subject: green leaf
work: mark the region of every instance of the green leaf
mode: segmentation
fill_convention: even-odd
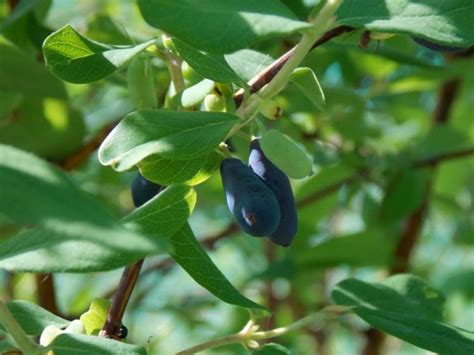
[[[199,184],[207,180],[219,167],[222,157],[221,155],[213,151],[207,155],[198,157],[191,160],[167,160],[158,155],[149,156],[139,163],[139,167],[141,174],[149,180],[158,184],[166,186],[173,184],[184,184],[192,186]]]
[[[391,277],[381,284],[376,283],[372,284],[354,279],[347,279],[338,284],[332,293],[332,297],[338,305],[355,307],[354,312],[363,319],[374,327],[415,345],[436,353],[468,355],[474,353],[474,333],[441,322],[444,297],[419,278],[411,275],[402,274]]]
[[[49,325],[54,325],[60,328],[66,327],[70,322],[67,320],[61,318],[33,303],[17,300],[19,301],[12,301],[7,303],[7,307],[17,321],[26,333],[28,335],[35,336],[39,336],[45,327]]]
[[[268,66],[274,62],[273,58],[268,55],[259,52],[254,50],[248,49],[243,49],[230,54],[227,54],[224,56],[225,60],[234,72],[243,80],[248,81],[254,77],[262,71]]]
[[[205,97],[208,93],[212,91],[215,85],[213,81],[205,79],[190,87],[185,89],[181,94],[181,103],[183,107],[187,108],[192,107],[200,103]]]
[[[144,110],[130,113],[115,127],[102,144],[99,150],[99,160],[104,165],[111,165],[118,171],[123,171],[131,168],[145,158],[153,154],[158,154],[166,159],[188,160],[207,154],[215,149],[238,120],[237,116],[227,113],[205,112],[181,112],[158,110]]]
[[[222,83],[241,83],[241,79],[239,77],[232,69],[221,54],[209,53],[203,52],[174,37],[173,42],[180,56],[198,73],[204,77]]]
[[[59,160],[71,154],[76,151],[82,146],[85,133],[85,127],[83,118],[80,112],[72,107],[68,101],[51,98],[44,98],[25,96],[12,114],[6,118],[0,130],[0,143],[11,145],[36,154],[42,157],[52,159]]]
[[[135,209],[128,215],[122,219],[128,229],[132,229],[153,240],[157,240],[169,238],[179,231],[189,218],[196,203],[196,192],[191,188],[184,185],[172,185],[161,192],[151,200],[140,207]]]
[[[126,62],[155,42],[155,39],[135,46],[112,46],[93,41],[83,36],[73,29],[70,25],[66,25],[47,37],[43,45],[43,53],[45,57],[47,66],[55,75],[64,80],[73,83],[86,83],[96,81],[104,78],[110,75]]]
[[[402,172],[394,177],[386,190],[386,193],[382,202],[381,211],[381,217],[383,221],[390,223],[399,221],[406,217],[419,208],[423,201],[426,194],[427,184],[430,177],[430,173],[423,170],[408,170]]]
[[[153,67],[150,59],[146,57],[136,56],[131,61],[127,69],[127,82],[129,95],[136,109],[152,109],[157,107],[157,98],[156,89],[154,84]]]
[[[290,350],[283,346],[279,344],[275,343],[269,343],[267,344],[266,344],[262,347],[256,350],[253,350],[251,354],[254,355],[291,355],[292,353]]]
[[[11,341],[7,339],[8,340],[0,340],[0,353],[4,354],[8,354],[8,352],[12,352],[16,350],[17,353],[20,353],[20,351],[15,344]]]
[[[127,228],[137,230],[147,238],[153,246],[139,253],[131,251],[126,252],[105,246],[101,243],[89,240],[71,240],[59,233],[54,233],[38,228],[30,229],[2,242],[0,250],[0,267],[11,271],[44,272],[87,272],[111,270],[131,263],[146,256],[163,252],[168,246],[167,240],[185,223],[191,213],[196,201],[196,194],[191,188],[178,185],[169,187],[145,204],[123,219]]]
[[[0,90],[28,95],[35,97],[48,97],[60,99],[67,99],[67,94],[63,83],[52,75],[43,65],[35,60],[34,56],[30,56],[10,42],[0,36]]]
[[[0,32],[3,32],[3,30],[11,25],[16,21],[25,15],[37,6],[43,2],[43,0],[27,0],[29,1],[22,0],[24,1],[19,1],[17,5],[15,6],[13,10],[5,20],[0,23]]]
[[[336,14],[338,24],[349,25],[370,30],[391,33],[405,33],[426,38],[432,41],[454,46],[469,46],[473,44],[474,32],[472,21],[474,14],[474,4],[469,0],[454,0],[442,2],[431,0],[404,1],[396,0],[354,0],[343,2]]]
[[[128,344],[114,340],[96,336],[91,336],[79,334],[62,334],[55,338],[48,348],[53,351],[55,355],[81,355],[85,354],[104,355],[146,355],[147,353],[142,346]]]
[[[21,233],[8,239],[1,244],[2,250],[0,257],[0,267],[6,270],[18,272],[91,272],[112,270],[132,263],[144,257],[144,253],[139,254],[118,252],[115,250],[93,242],[84,240],[64,240],[60,234],[56,234],[37,228]]]
[[[278,1],[268,0],[228,0],[224,1],[202,0],[198,2],[190,0],[139,0],[138,4],[143,17],[148,24],[193,45],[197,48],[208,52],[227,53],[247,47],[266,38],[276,36],[285,36],[292,32],[308,28],[309,24],[298,20],[294,14]]]
[[[81,315],[80,319],[83,323],[87,335],[98,335],[100,331],[105,323],[111,303],[108,299],[96,299],[91,302],[88,311]]]
[[[270,130],[265,133],[260,140],[263,151],[268,158],[270,160],[290,177],[297,179],[307,177],[312,171],[312,162],[308,155],[292,140],[278,131],[279,130]]]
[[[318,110],[323,111],[325,103],[325,98],[324,93],[315,74],[312,69],[306,67],[302,67],[294,70],[290,77],[290,79],[301,91],[314,105]]]
[[[333,237],[319,243],[313,247],[308,247],[295,253],[296,264],[298,268],[310,270],[317,268],[322,268],[334,266],[338,266],[342,264],[356,267],[369,266],[384,266],[388,265],[392,259],[392,252],[394,248],[394,239],[382,234],[381,231],[371,231],[342,236]]]
[[[173,248],[170,254],[173,259],[199,284],[205,288],[215,296],[225,302],[237,306],[254,309],[266,310],[264,307],[246,298],[232,285],[211,260],[196,239],[189,225],[185,225],[185,227],[179,232],[171,238]]]
[[[155,243],[147,238],[131,231],[127,230],[114,218],[95,200],[80,190],[66,174],[54,166],[32,155],[12,147],[0,145],[0,186],[9,187],[0,189],[0,216],[5,217],[16,225],[31,226],[38,226],[45,231],[49,231],[71,240],[88,240],[127,253],[137,252],[146,253],[155,248]]]

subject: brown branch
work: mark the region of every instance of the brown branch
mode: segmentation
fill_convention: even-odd
[[[413,161],[411,165],[414,168],[419,168],[432,167],[436,165],[445,161],[450,160],[467,157],[474,154],[474,147],[468,148],[458,151],[451,152],[447,153],[443,153],[439,155],[431,157],[425,159],[421,159]]]
[[[389,270],[390,274],[392,275],[409,271],[410,267],[410,261],[420,235],[428,207],[432,186],[433,179],[430,179],[422,203],[407,219],[398,239],[394,254],[394,261]],[[456,97],[459,91],[461,80],[456,78],[445,82],[441,85],[438,95],[438,101],[432,119],[433,125],[440,125],[445,124],[448,120]],[[382,353],[385,335],[377,329],[370,329],[367,333],[367,343],[363,352],[366,355],[378,355]],[[412,163],[419,167],[424,167],[429,166],[434,171],[439,162],[444,160],[438,156],[436,160],[427,160],[422,163],[418,162]],[[453,157],[450,155],[448,159],[465,155],[461,154]]]
[[[111,307],[109,311],[107,319],[100,333],[100,336],[116,339],[119,339],[118,332],[122,322],[122,318],[137,280],[144,261],[143,259],[131,265],[126,267],[123,273],[118,287],[113,299]]]
[[[60,315],[57,305],[56,300],[56,293],[55,291],[53,275],[52,274],[37,273],[35,276],[38,298],[38,304],[43,308],[57,315]]]
[[[63,170],[67,171],[71,171],[80,166],[87,161],[92,154],[97,150],[110,132],[115,126],[118,122],[112,122],[107,125],[101,129],[99,131],[93,138],[79,149],[79,150],[67,157],[58,164]]]
[[[295,47],[293,47],[281,56],[261,72],[248,82],[250,94],[258,91],[271,81],[294,53]],[[327,32],[313,44],[312,49],[313,49],[344,33],[353,31],[354,27],[347,26],[339,26]],[[234,95],[234,100],[237,108],[240,106],[243,100],[245,93],[245,89],[239,89]]]

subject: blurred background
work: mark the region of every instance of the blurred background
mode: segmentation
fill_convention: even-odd
[[[294,243],[288,248],[275,247],[265,240],[231,232],[211,243],[233,220],[226,207],[219,174],[198,186],[198,204],[190,221],[195,234],[209,246],[209,255],[230,281],[248,297],[271,308],[275,312],[265,327],[282,326],[332,303],[330,293],[335,284],[349,276],[369,281],[382,281],[394,272],[407,271],[420,276],[446,296],[446,323],[473,330],[474,320],[474,155],[443,159],[436,165],[429,161],[474,147],[474,66],[472,59],[460,59],[422,47],[406,35],[397,35],[382,41],[372,40],[365,50],[358,47],[360,32],[346,34],[311,52],[303,64],[313,69],[318,76],[327,99],[326,109],[321,113],[291,84],[276,100],[283,107],[283,116],[277,121],[264,121],[267,127],[279,129],[301,144],[314,161],[314,175],[306,179],[292,181],[296,198],[305,203],[299,208],[299,229]],[[2,0],[0,7],[0,141],[34,153],[52,162],[63,163],[86,143],[101,137],[126,114],[134,110],[128,93],[125,67],[104,80],[85,85],[64,83],[45,70],[40,44],[48,34],[68,23],[91,39],[110,44],[138,43],[160,34],[143,21],[135,2],[114,0],[42,1],[24,16],[14,21],[4,21],[17,2]],[[170,354],[194,344],[239,330],[247,320],[247,311],[223,303],[199,286],[180,268],[174,265],[162,267],[158,256],[147,259],[123,321],[129,330],[128,342],[145,345],[154,354]],[[1,273],[0,296],[4,299],[23,299],[41,303],[69,318],[76,318],[87,309],[92,299],[110,296],[118,283],[122,270],[101,273],[38,275]],[[276,339],[298,354],[361,354],[375,341],[367,324],[354,316],[327,323],[322,329],[309,327]],[[133,207],[129,187],[137,172],[118,173],[99,164],[95,152],[70,173],[84,190],[96,196],[117,216],[126,215]],[[269,40],[252,49],[276,58],[298,41],[296,36],[280,40]],[[153,61],[158,101],[163,104],[170,80],[165,62]],[[443,82],[445,91],[456,93],[447,122],[437,122],[435,114]],[[423,354],[427,352],[388,336],[383,349],[386,354]],[[306,18],[313,2],[286,0],[286,4],[302,19]],[[231,142],[237,155],[246,161],[248,154],[248,141],[238,137]],[[246,353],[240,346],[229,346],[209,353]],[[410,226],[417,228],[408,247],[402,243]],[[408,253],[399,269],[394,257],[401,249]],[[0,225],[0,238],[8,237],[13,232]],[[30,71],[43,80],[30,82]],[[187,79],[192,82],[197,73],[190,73]]]

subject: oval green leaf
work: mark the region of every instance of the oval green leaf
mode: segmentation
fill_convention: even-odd
[[[300,179],[308,176],[312,171],[312,162],[308,155],[292,140],[278,131],[276,130],[270,130],[263,135],[261,139],[261,146],[265,154],[270,160],[290,177],[297,179]]]
[[[94,41],[83,36],[76,31],[70,25],[66,25],[46,38],[43,45],[43,53],[45,57],[48,68],[57,76],[63,80],[73,83],[87,83],[103,79],[111,74],[126,62],[155,42],[155,39],[135,46],[112,46]]]
[[[153,154],[158,154],[166,159],[188,160],[207,154],[215,149],[231,129],[238,121],[238,116],[228,113],[206,112],[180,112],[160,110],[144,110],[131,113],[120,122],[103,142],[99,150],[99,160],[104,165],[111,165],[118,171],[123,171],[131,168],[145,158]]]
[[[208,52],[227,53],[244,48],[269,37],[278,36],[285,36],[292,32],[309,28],[309,24],[298,20],[294,14],[285,6],[281,2],[272,0],[227,0],[223,1],[205,0],[198,1],[188,0],[138,0],[138,4],[143,17],[148,24],[193,45],[197,48]]]
[[[173,184],[184,184],[192,186],[199,184],[205,181],[217,170],[222,159],[221,155],[215,152],[212,152],[207,155],[198,157],[191,160],[170,160],[162,158],[160,155],[153,155],[146,158],[138,164],[141,174],[149,180],[158,184],[167,186]]]

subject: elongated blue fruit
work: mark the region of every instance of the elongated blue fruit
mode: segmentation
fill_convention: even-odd
[[[297,214],[295,202],[291,186],[288,177],[265,156],[260,146],[258,139],[254,139],[251,144],[251,148],[249,158],[249,165],[255,174],[259,176],[264,182],[274,193],[278,201],[280,209],[280,223],[274,232],[269,235],[270,240],[275,243],[282,246],[287,246],[291,243],[295,236],[297,231]]]
[[[460,53],[468,50],[470,48],[466,47],[456,47],[444,45],[433,42],[430,41],[420,37],[412,37],[413,41],[414,41],[418,44],[424,47],[435,51],[442,52]]]
[[[137,208],[144,204],[151,199],[160,192],[162,186],[149,181],[143,177],[139,172],[133,182],[131,188],[133,203]]]
[[[260,237],[269,235],[273,233],[277,227],[280,221],[280,209],[275,195],[259,177],[247,166],[238,159],[232,158],[227,158],[222,161],[220,171],[228,206],[241,228],[247,233],[251,235]]]

